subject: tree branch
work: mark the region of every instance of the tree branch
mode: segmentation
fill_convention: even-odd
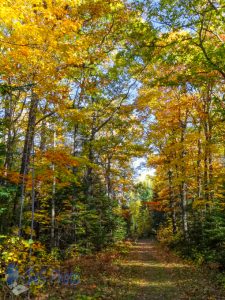
[[[56,113],[54,112],[50,112],[50,113],[44,116],[35,123],[35,127],[37,125],[44,120],[49,117],[53,115],[54,114]]]

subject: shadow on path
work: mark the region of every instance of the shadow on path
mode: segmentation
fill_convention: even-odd
[[[118,278],[110,278],[109,285],[114,287],[115,291],[118,291],[116,299],[120,300],[183,300],[187,299],[200,300],[221,300],[225,299],[220,293],[199,270],[195,269],[193,266],[183,262],[183,261],[167,251],[163,250],[157,242],[148,240],[138,242],[135,246],[133,246],[127,258],[119,262],[120,271]]]

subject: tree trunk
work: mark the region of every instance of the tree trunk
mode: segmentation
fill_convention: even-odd
[[[32,145],[34,140],[35,130],[36,117],[38,104],[38,99],[36,94],[32,93],[30,107],[28,119],[28,125],[27,127],[25,139],[23,152],[22,155],[22,159],[20,173],[22,176],[26,176],[28,173],[28,171],[30,160]]]
[[[28,174],[29,170],[29,166],[32,148],[34,142],[35,128],[36,118],[38,103],[38,99],[36,94],[32,92],[28,118],[28,122],[26,132],[22,157],[20,172],[21,178],[20,188],[16,196],[16,198],[14,202],[14,207],[13,212],[14,216],[18,210],[18,197],[20,197],[21,198],[20,205],[19,228],[19,234],[21,234],[22,223],[23,209],[25,195],[26,185],[26,178]]]
[[[5,124],[7,132],[6,133],[6,152],[4,165],[5,173],[5,177],[7,177],[8,173],[9,172],[12,166],[13,156],[13,145],[14,137],[12,133],[12,120],[13,116],[12,97],[11,91],[7,96],[6,94],[5,105]]]
[[[201,177],[201,142],[200,137],[198,139],[197,147],[198,145],[197,161],[197,179],[196,177],[197,183],[197,198],[200,199],[201,199],[202,194]],[[200,136],[200,126],[199,128],[199,136]]]
[[[187,126],[187,119],[188,111],[186,110],[185,116],[185,120],[183,121],[180,119],[181,134],[180,141],[182,149],[181,152],[180,156],[181,170],[181,177],[180,192],[181,208],[182,222],[183,232],[185,240],[188,240],[188,224],[187,205],[187,190],[186,177],[186,173],[185,169],[186,167],[184,159],[185,157],[185,150],[184,145],[185,137],[185,133]]]
[[[177,231],[176,218],[175,204],[175,200],[173,188],[172,181],[172,171],[169,170],[168,174],[169,188],[170,207],[171,211],[171,215],[173,230],[173,234],[176,234]]]
[[[112,187],[110,175],[111,173],[111,155],[109,155],[107,159],[106,177],[107,192],[108,198],[110,198],[112,194]]]
[[[54,162],[52,165],[53,176],[52,189],[51,210],[51,246],[52,248],[56,246],[55,229],[55,201],[56,185],[55,168]],[[55,150],[56,142],[56,133],[54,129],[53,138],[53,147]]]
[[[186,240],[188,239],[188,225],[187,208],[187,186],[185,182],[183,180],[182,183],[180,187],[180,196],[181,200],[182,216],[182,224],[185,241]]]

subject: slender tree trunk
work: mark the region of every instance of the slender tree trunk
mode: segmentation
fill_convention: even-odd
[[[106,176],[106,177],[107,193],[109,199],[111,197],[112,193],[111,178],[110,179],[111,169],[111,156],[112,155],[108,156],[107,161]]]
[[[5,177],[7,177],[8,173],[10,170],[12,166],[13,156],[13,143],[14,139],[12,131],[12,125],[13,111],[12,94],[10,93],[6,96],[5,101],[5,124],[7,132],[6,133],[6,153],[4,165],[5,173]]]
[[[213,163],[212,148],[211,150],[212,144],[212,123],[210,117],[210,115],[208,115],[208,149],[208,156],[209,174],[209,200],[212,201],[213,201],[214,192],[213,189]]]
[[[76,215],[75,217],[76,210],[76,206],[77,190],[75,182],[73,185],[73,201],[72,205],[73,221],[74,223],[72,233],[72,239],[76,244],[76,238],[77,240],[76,233],[76,229],[77,231],[76,224]],[[77,156],[79,151],[78,150],[78,144],[77,137],[79,128],[78,124],[76,124],[74,125],[73,134],[73,156]],[[77,167],[74,166],[73,169],[73,175],[75,175],[77,171]]]
[[[187,125],[187,117],[188,111],[186,110],[185,120],[183,121],[180,119],[181,134],[180,141],[182,148],[180,156],[181,166],[181,176],[180,195],[181,204],[182,220],[182,224],[184,236],[185,240],[188,240],[188,223],[187,204],[187,190],[186,175],[186,171],[185,169],[186,167],[184,159],[185,157],[185,150],[184,145],[185,137],[185,133]]]
[[[198,147],[197,160],[197,195],[198,199],[200,199],[202,195],[201,177],[201,141],[199,136],[198,140],[197,147]],[[200,126],[199,128],[199,134],[200,136]]]
[[[93,169],[90,165],[89,167],[88,165],[86,178],[87,186],[87,196],[89,204],[90,204],[90,197],[92,196],[93,188]],[[90,163],[94,162],[93,161],[94,155],[93,157],[93,153],[92,144],[91,146],[92,139],[90,142],[89,149],[89,153],[88,158]]]
[[[88,201],[89,205],[91,204],[90,201],[91,196],[92,198],[93,192],[93,168],[92,166],[88,166],[87,169],[86,177],[86,181],[87,185],[86,194]],[[90,138],[88,142],[88,159],[90,163],[93,163],[94,161],[94,155],[93,144],[92,144],[95,138],[95,131],[94,127],[95,117],[93,117],[93,122],[91,134]]]
[[[40,136],[41,134],[40,144],[39,148],[42,153],[45,151],[46,147],[46,143],[47,139],[46,130],[47,129],[46,125],[46,121],[44,121],[46,120],[42,121],[41,126],[41,131]]]
[[[181,209],[182,207],[182,224],[184,236],[187,241],[188,238],[188,225],[187,208],[187,186],[185,182],[183,180],[180,187]]]
[[[34,141],[35,129],[36,118],[38,103],[38,99],[36,94],[32,93],[30,107],[28,119],[28,124],[26,132],[25,140],[24,145],[22,156],[21,166],[20,173],[21,175],[25,175],[25,177],[28,173],[28,170],[29,166],[31,153],[33,141]]]
[[[56,246],[55,229],[55,201],[56,185],[55,168],[54,162],[52,165],[53,176],[52,191],[51,209],[51,246],[52,248]],[[54,129],[53,138],[53,147],[55,150],[56,142],[56,133]]]
[[[207,88],[207,93],[203,100],[204,109],[204,113],[205,117],[204,116],[203,125],[205,138],[205,142],[204,163],[204,193],[206,204],[206,208],[210,206],[210,203],[213,199],[213,175],[212,154],[212,148],[211,150],[212,142],[212,123],[210,113],[211,105],[212,101],[211,96],[211,88],[210,83]]]
[[[206,203],[206,207],[208,207],[209,199],[209,193],[208,189],[209,185],[208,180],[208,175],[209,167],[208,162],[209,164],[208,155],[208,126],[207,122],[204,122],[204,126],[205,140],[204,159],[204,176],[203,174],[204,182],[204,196]]]
[[[171,215],[173,230],[173,234],[176,234],[177,231],[176,218],[175,204],[175,200],[173,188],[172,181],[172,171],[169,170],[168,174],[169,188],[170,207],[171,211]]]
[[[34,142],[35,128],[36,118],[38,103],[38,99],[36,94],[32,92],[28,118],[28,122],[26,132],[24,146],[22,156],[20,172],[21,179],[20,188],[16,196],[14,203],[13,213],[15,216],[18,209],[18,197],[20,197],[21,198],[20,205],[19,228],[19,234],[21,234],[22,223],[23,209],[25,195],[26,185],[26,178],[28,174],[31,154],[32,148]]]

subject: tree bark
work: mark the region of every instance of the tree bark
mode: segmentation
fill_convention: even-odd
[[[53,176],[52,189],[51,210],[51,246],[52,248],[56,246],[55,229],[55,201],[56,185],[55,168],[54,162],[52,165]],[[56,140],[56,133],[54,129],[53,136],[53,147],[55,150]]]
[[[185,166],[184,157],[185,159],[185,147],[184,149],[185,134],[187,126],[187,120],[188,112],[186,109],[185,115],[185,119],[183,122],[180,117],[180,121],[181,133],[180,141],[182,149],[181,152],[180,156],[181,168],[181,177],[180,192],[181,208],[182,218],[182,222],[183,232],[185,240],[188,240],[188,224],[187,205],[187,190]]]
[[[21,175],[26,176],[28,173],[28,171],[30,160],[32,145],[34,140],[35,130],[36,117],[38,104],[38,99],[36,94],[32,92],[30,107],[28,119],[28,123],[26,133],[23,151],[22,158],[20,173]]]
[[[202,187],[201,183],[202,185],[201,174],[201,148],[200,131],[200,126],[199,129],[199,136],[197,144],[198,149],[197,158],[197,173],[196,171],[197,175],[196,177],[197,183],[197,198],[200,199],[201,199],[202,195]]]
[[[175,200],[173,188],[172,181],[172,171],[169,170],[168,173],[169,189],[169,195],[170,203],[171,215],[173,230],[173,234],[176,234],[177,232],[176,217],[175,204]]]
[[[13,148],[14,138],[15,138],[12,132],[13,120],[13,111],[12,94],[10,91],[9,94],[6,95],[5,102],[5,116],[6,136],[6,150],[4,166],[5,172],[5,177],[7,177],[9,171],[11,170],[13,158]]]
[[[28,119],[24,145],[22,156],[22,158],[20,172],[21,180],[20,184],[20,188],[16,196],[16,198],[14,202],[14,207],[13,212],[14,216],[18,210],[18,196],[21,197],[20,207],[19,226],[19,234],[21,234],[22,222],[23,209],[24,201],[26,186],[26,178],[28,174],[29,170],[29,166],[32,148],[34,142],[35,128],[36,118],[38,103],[38,98],[36,94],[32,92]]]

